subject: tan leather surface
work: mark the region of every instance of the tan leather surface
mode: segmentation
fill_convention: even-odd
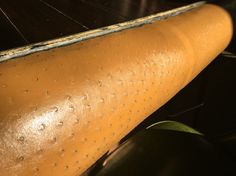
[[[30,176],[34,175],[45,176],[72,176],[81,174],[109,149],[149,115],[165,103],[189,82],[227,46],[232,35],[232,26],[230,18],[224,10],[212,5],[206,5],[187,13],[161,21],[135,28],[85,41],[68,46],[38,53],[0,63],[0,176]]]

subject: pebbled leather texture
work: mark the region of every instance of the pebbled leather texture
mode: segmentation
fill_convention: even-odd
[[[127,30],[92,39],[68,46],[53,49],[0,63],[0,176],[30,176],[34,175],[43,176],[72,176],[79,175],[88,168],[107,151],[122,138],[147,117],[171,98],[189,82],[221,52],[228,44],[232,35],[232,26],[230,16],[222,8],[212,5],[206,5],[177,16],[140,27]]]

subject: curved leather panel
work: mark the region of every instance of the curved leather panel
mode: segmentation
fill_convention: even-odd
[[[53,175],[74,176],[83,172],[123,137],[153,112],[165,103],[189,82],[221,52],[228,44],[232,35],[232,26],[230,16],[222,9],[213,5],[205,5],[198,8],[177,16],[140,27],[123,31],[92,39],[75,44],[38,53],[0,63],[0,173],[4,176],[30,176],[34,175],[45,176]]]

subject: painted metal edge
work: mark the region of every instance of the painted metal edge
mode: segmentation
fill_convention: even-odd
[[[144,24],[148,24],[152,23],[156,21],[165,19],[169,17],[175,16],[200,6],[206,3],[205,1],[201,1],[196,3],[195,3],[184,6],[174,9],[159,13],[141,18],[109,26],[83,32],[56,39],[43,42],[36,43],[34,44],[28,45],[14,49],[7,50],[0,52],[0,62],[15,58],[20,57],[37,52],[51,49],[68,45],[89,39],[120,31],[144,25]]]

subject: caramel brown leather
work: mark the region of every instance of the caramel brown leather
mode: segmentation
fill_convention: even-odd
[[[165,103],[188,83],[226,47],[232,37],[232,26],[230,16],[222,9],[213,5],[206,5],[177,16],[140,27],[135,28],[92,39],[75,44],[38,53],[0,63],[0,176],[30,176],[34,175],[45,176],[72,176],[81,174],[116,143],[153,112]]]

